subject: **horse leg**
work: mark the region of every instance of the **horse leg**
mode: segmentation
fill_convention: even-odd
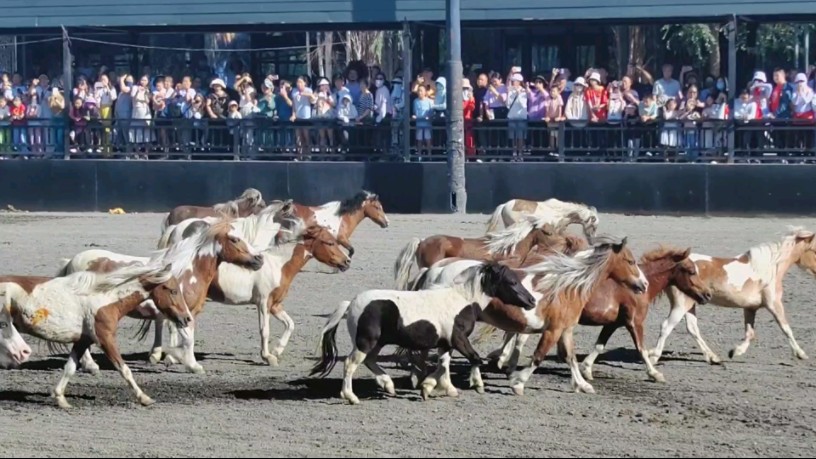
[[[593,379],[593,365],[598,356],[604,352],[607,343],[618,327],[617,323],[611,325],[607,325],[603,327],[596,342],[594,351],[587,356],[581,364],[581,373],[587,380],[592,381]]]
[[[269,352],[269,338],[270,328],[269,319],[270,313],[264,301],[257,305],[259,320],[259,328],[261,336],[261,357],[269,366],[277,366],[278,362],[277,358]]]
[[[704,354],[706,360],[709,364],[716,365],[720,364],[722,361],[703,339],[698,326],[698,319],[696,315],[696,306],[693,306],[685,315],[686,327],[688,331],[693,337]]]
[[[438,380],[442,389],[445,390],[448,397],[458,397],[459,395],[458,391],[453,384],[451,380],[450,367],[451,355],[451,351],[450,347],[446,347],[444,354],[440,348],[439,366],[442,370],[441,376]]]
[[[644,345],[644,338],[643,319],[635,319],[627,323],[626,327],[630,334],[637,350],[640,354],[646,366],[648,375],[654,382],[665,383],[666,381],[662,373],[657,370],[652,362]]]
[[[81,367],[83,371],[90,374],[95,376],[99,374],[100,368],[98,364],[94,360],[91,354],[90,347],[85,350],[80,361]]]
[[[59,407],[65,409],[70,409],[71,405],[67,401],[65,397],[65,390],[69,382],[70,378],[74,376],[76,372],[77,366],[82,355],[89,349],[93,342],[89,339],[83,337],[77,342],[73,346],[67,362],[64,368],[63,374],[59,382],[53,392],[53,396],[56,400]]]
[[[524,369],[513,372],[510,379],[511,386],[515,394],[520,396],[524,394],[524,387],[535,371],[545,359],[548,353],[560,338],[564,329],[549,329],[544,331],[539,341],[537,348],[532,357],[529,365]]]
[[[118,322],[119,318],[111,314],[100,314],[98,311],[95,323],[95,328],[98,342],[100,346],[114,366],[131,387],[140,403],[144,406],[149,406],[155,403],[149,396],[142,391],[135,381],[131,371],[124,361],[120,353],[116,339],[116,332],[118,328]]]
[[[283,309],[283,305],[280,303],[275,305],[272,311],[271,311],[275,318],[284,324],[285,329],[279,340],[278,344],[273,351],[273,355],[276,357],[276,361],[280,359],[290,339],[294,329],[295,324],[291,317]]]
[[[448,366],[450,361],[450,348],[446,346],[440,346],[438,350],[439,361],[436,370],[421,383],[421,393],[423,400],[428,400],[436,387],[440,385],[447,390],[449,386],[445,386],[444,378],[446,377],[445,363],[444,357],[447,356]]]
[[[455,349],[468,359],[471,364],[471,372],[469,380],[470,387],[475,389],[477,393],[484,394],[484,383],[481,376],[480,367],[482,360],[478,353],[474,349],[466,334],[460,330],[454,329],[452,336],[452,344]]]
[[[517,335],[516,333],[505,332],[503,339],[503,343],[501,347],[491,352],[487,356],[488,360],[496,360],[497,367],[501,370],[500,364],[505,365],[510,356],[511,349],[510,344],[513,343],[514,345]]]
[[[665,344],[668,337],[679,323],[687,312],[694,306],[694,301],[679,292],[674,292],[674,288],[672,288],[669,295],[672,306],[669,316],[662,324],[661,331],[656,347],[649,352],[653,364],[657,363],[662,355]]]
[[[178,340],[178,330],[176,326],[172,321],[168,321],[167,323],[169,330],[169,346],[172,350],[179,347]],[[165,356],[165,363],[169,365],[179,363],[179,361],[173,356],[169,354]]]
[[[196,374],[204,374],[205,370],[196,360],[194,351],[195,337],[195,323],[191,322],[186,328],[179,330],[182,343],[181,347],[172,347],[168,349],[168,356],[171,356],[179,361],[186,367],[189,372]]]
[[[558,343],[559,353],[569,366],[571,372],[572,386],[573,390],[577,393],[582,393],[594,394],[595,390],[582,376],[575,352],[575,348],[573,336],[573,328],[568,328],[562,333]]]
[[[165,320],[163,314],[158,314],[154,321],[154,343],[149,358],[150,363],[157,364],[162,361],[163,351],[162,347],[163,343],[163,335]]]
[[[793,352],[795,357],[804,360],[808,359],[808,357],[804,350],[800,347],[795,339],[792,330],[786,318],[784,306],[781,300],[781,294],[779,294],[776,299],[768,308],[779,326],[788,339],[789,344]]]
[[[409,358],[411,362],[411,384],[414,389],[418,388],[421,380],[427,376],[427,368],[428,350],[423,350],[416,353],[409,352]]]
[[[348,258],[352,258],[355,252],[354,247],[353,247],[345,234],[341,234],[343,235],[338,235],[337,240],[338,243],[348,251]]]
[[[359,398],[353,393],[352,382],[353,377],[359,367],[366,359],[366,354],[356,349],[356,346],[346,359],[345,363],[343,387],[341,391],[341,398],[348,401],[351,405],[356,405],[360,403]]]
[[[391,396],[395,396],[395,386],[390,376],[377,364],[377,359],[382,348],[383,347],[378,345],[366,356],[364,363],[366,366],[375,376],[378,386]]]
[[[745,336],[742,342],[729,352],[729,358],[733,359],[746,353],[751,342],[755,336],[755,318],[757,310],[755,309],[743,309],[744,316],[745,332]]]

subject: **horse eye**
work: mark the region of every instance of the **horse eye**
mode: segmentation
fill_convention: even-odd
[[[177,289],[173,289],[170,291],[171,295],[177,295],[179,293]]]
[[[3,329],[7,328],[8,324],[5,322],[0,322],[0,330]]]

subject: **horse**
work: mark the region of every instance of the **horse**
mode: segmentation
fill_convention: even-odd
[[[806,360],[808,355],[797,343],[786,317],[783,302],[783,279],[794,264],[816,276],[816,240],[814,233],[799,227],[791,227],[781,241],[761,244],[750,249],[738,257],[718,258],[700,254],[690,254],[690,259],[694,261],[702,279],[711,289],[712,297],[709,303],[717,306],[743,309],[745,329],[744,340],[729,352],[729,357],[733,359],[746,353],[755,335],[755,317],[758,310],[764,308],[770,312],[787,338],[795,358]],[[704,354],[706,361],[711,364],[720,364],[721,360],[701,337],[697,322],[695,300],[685,295],[675,287],[669,287],[666,292],[671,304],[670,314],[663,323],[657,345],[650,353],[653,363],[657,362],[661,356],[667,339],[676,325],[685,316],[687,328]]]
[[[218,266],[224,263],[231,263],[256,271],[263,267],[264,259],[262,254],[246,241],[238,230],[234,228],[230,219],[226,219],[206,228],[158,253],[171,267],[173,275],[180,281],[184,298],[195,318],[202,311],[208,289],[217,273]],[[76,255],[60,272],[61,276],[80,271],[103,273],[126,266],[148,264],[150,259],[128,256],[106,251],[90,250]],[[130,313],[130,317],[155,321],[155,340],[149,359],[151,363],[158,363],[162,357],[164,318],[159,315],[148,299],[143,307]],[[203,367],[195,361],[194,349],[194,327],[191,327],[180,350],[175,339],[171,339],[171,349],[168,353],[168,361],[181,360],[189,371],[198,374],[204,373]],[[83,359],[83,365],[89,372],[95,372],[89,352]]]
[[[344,382],[340,397],[352,404],[360,404],[352,389],[352,377],[362,362],[375,374],[379,386],[393,396],[395,392],[393,381],[377,363],[377,356],[385,345],[395,345],[415,351],[426,351],[432,348],[439,348],[440,364],[436,372],[422,383],[422,397],[426,400],[437,386],[441,385],[448,396],[457,397],[458,392],[451,382],[449,365],[453,348],[463,354],[472,363],[471,382],[477,389],[484,387],[478,365],[482,361],[468,340],[483,309],[493,297],[529,309],[535,308],[535,300],[509,269],[496,263],[486,263],[481,266],[470,268],[453,287],[411,292],[392,290],[369,290],[358,295],[351,301],[343,301],[327,322],[321,333],[322,360],[312,369],[312,375],[327,376],[336,364],[337,358],[336,332],[342,317],[348,312],[347,325],[353,348],[345,362]]]
[[[339,248],[337,240],[328,229],[313,224],[304,230],[297,229],[294,231],[302,236],[294,243],[270,247],[263,252],[264,264],[262,269],[254,272],[232,264],[224,263],[219,266],[217,276],[210,286],[209,297],[216,301],[234,305],[254,304],[258,311],[261,340],[261,357],[269,365],[273,366],[277,365],[294,329],[294,322],[284,309],[283,302],[295,277],[312,257],[333,268],[345,271],[350,267],[351,259]],[[270,314],[283,323],[285,330],[273,352],[269,353],[269,324]]]
[[[197,218],[221,216],[225,216],[234,218],[245,217],[258,213],[266,207],[265,203],[260,192],[256,189],[252,188],[248,188],[236,199],[208,207],[185,205],[178,206],[171,210],[163,222],[162,227],[162,231],[187,219],[192,218]]]
[[[5,308],[10,311],[16,325],[21,331],[52,343],[73,344],[63,375],[52,394],[61,408],[67,409],[71,407],[65,397],[65,390],[70,379],[74,375],[80,359],[93,343],[100,346],[116,368],[131,387],[140,403],[145,406],[153,405],[154,401],[138,387],[130,370],[121,357],[116,339],[116,334],[120,319],[137,308],[150,296],[160,311],[185,330],[193,320],[182,293],[180,283],[172,274],[170,267],[157,258],[147,265],[128,266],[105,274],[80,272],[38,283],[42,278],[30,279],[22,275],[16,278],[5,277],[0,284],[0,289],[5,295]]]
[[[608,237],[596,238],[596,245],[578,253],[573,257],[559,253],[553,254],[537,264],[526,268],[528,272],[536,274],[532,283],[538,307],[533,311],[519,313],[518,309],[494,300],[485,310],[482,317],[486,323],[507,332],[527,334],[543,333],[529,366],[524,369],[511,373],[511,386],[515,394],[523,395],[526,382],[545,359],[552,346],[559,343],[559,354],[568,363],[572,377],[572,388],[577,392],[594,393],[592,386],[584,380],[580,372],[574,348],[573,331],[579,320],[583,309],[595,290],[607,279],[613,279],[640,294],[648,289],[648,282],[628,247],[626,237],[619,242]]]
[[[294,215],[304,221],[307,226],[316,224],[328,228],[332,235],[348,251],[349,257],[353,257],[355,250],[349,240],[356,227],[366,218],[370,219],[382,228],[388,228],[389,220],[386,215],[378,195],[364,190],[344,201],[332,201],[317,207],[313,207],[294,203]]]
[[[550,223],[556,227],[557,231],[562,231],[571,224],[578,224],[582,226],[585,236],[590,239],[595,235],[599,222],[597,208],[578,203],[567,202],[552,198],[545,201],[538,202],[521,199],[513,199],[497,207],[488,222],[486,232],[490,233],[496,231],[501,220],[507,228],[520,221],[529,215],[536,215],[546,222]]]
[[[0,369],[16,368],[29,360],[31,353],[31,349],[18,332],[14,324],[10,309],[4,306],[0,310]]]
[[[286,201],[275,201],[256,214],[231,220],[233,227],[240,232],[247,241],[259,250],[270,246],[275,242],[285,242],[291,238],[290,232],[281,230],[280,223],[293,218],[293,203],[291,199]],[[175,225],[170,226],[164,229],[157,245],[157,249],[164,249],[204,228],[221,221],[222,217],[211,217],[187,219]]]
[[[431,266],[438,261],[447,258],[465,258],[485,261],[496,260],[512,256],[523,258],[537,245],[548,246],[552,244],[552,237],[557,234],[552,226],[539,221],[537,217],[531,216],[500,232],[492,233],[480,238],[463,238],[454,236],[440,235],[431,236],[423,239],[413,238],[402,250],[398,256],[394,266],[394,274],[397,290],[404,290],[408,288],[412,266],[415,261],[420,270]]]

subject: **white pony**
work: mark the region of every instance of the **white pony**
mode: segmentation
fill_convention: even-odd
[[[23,339],[14,326],[10,310],[4,304],[0,309],[0,368],[15,368],[29,360],[31,353],[31,349]]]
[[[451,382],[449,366],[452,348],[462,353],[472,364],[470,382],[478,391],[484,387],[479,368],[481,360],[468,339],[482,311],[494,296],[507,304],[518,305],[527,309],[535,309],[536,301],[507,267],[492,262],[468,269],[453,287],[415,292],[392,290],[370,290],[357,295],[351,302],[343,301],[329,319],[321,334],[322,359],[313,369],[312,374],[328,375],[336,364],[337,357],[336,334],[339,324],[348,311],[347,325],[353,348],[346,361],[341,397],[352,404],[359,404],[359,399],[352,391],[352,379],[359,365],[364,364],[375,374],[378,385],[391,395],[395,394],[393,381],[377,363],[377,356],[385,345],[396,345],[414,351],[425,351],[438,347],[440,358],[440,367],[422,383],[422,396],[426,399],[439,384],[448,396],[456,397],[458,392]]]
[[[545,201],[538,202],[521,199],[513,199],[500,205],[496,208],[487,224],[487,233],[491,233],[497,229],[501,221],[508,227],[523,219],[527,215],[536,215],[542,217],[542,222],[552,224],[560,232],[572,223],[581,225],[587,238],[591,238],[595,235],[599,222],[598,213],[595,207],[579,203],[567,202],[552,198]]]
[[[5,308],[12,312],[15,322],[24,332],[53,343],[74,344],[61,380],[52,393],[61,408],[70,408],[64,393],[69,380],[74,374],[80,359],[93,343],[99,345],[134,391],[140,403],[147,406],[155,402],[137,386],[130,370],[120,355],[116,341],[116,332],[119,320],[152,295],[161,310],[185,329],[193,320],[177,281],[173,276],[169,266],[162,264],[159,258],[147,265],[130,266],[105,274],[83,272],[56,278],[34,285],[23,277],[0,283],[0,289],[5,295]]]

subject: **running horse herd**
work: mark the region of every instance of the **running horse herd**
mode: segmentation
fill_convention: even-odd
[[[504,331],[504,344],[488,356],[508,374],[513,392],[521,396],[528,381],[554,346],[571,371],[572,389],[592,394],[593,364],[616,329],[626,327],[652,381],[666,382],[656,366],[669,335],[682,318],[710,364],[722,361],[700,336],[695,307],[707,303],[744,310],[745,337],[729,354],[732,359],[745,353],[754,337],[755,312],[764,307],[774,316],[797,358],[806,359],[787,321],[782,300],[784,275],[794,264],[816,275],[816,241],[814,233],[794,227],[779,241],[759,245],[736,257],[718,258],[662,246],[635,258],[625,239],[596,235],[600,222],[595,207],[551,199],[540,203],[517,199],[500,205],[491,217],[485,237],[471,238],[443,235],[411,240],[395,260],[395,290],[366,290],[334,309],[320,335],[320,357],[311,375],[327,376],[339,360],[336,333],[344,317],[353,348],[346,358],[341,397],[354,405],[360,402],[351,385],[355,372],[362,364],[374,373],[379,388],[395,396],[394,381],[376,362],[385,346],[395,346],[410,365],[414,387],[420,388],[422,397],[459,395],[451,380],[449,364],[454,349],[471,363],[470,386],[481,394],[485,391],[480,368],[484,361],[473,345],[497,330]],[[101,348],[144,406],[155,402],[139,387],[118,349],[117,331],[124,316],[142,321],[142,338],[153,328],[156,337],[148,358],[152,363],[181,364],[192,373],[205,373],[194,352],[196,321],[207,299],[226,304],[253,304],[258,310],[262,360],[277,366],[296,325],[283,306],[293,281],[312,257],[335,270],[347,271],[355,251],[349,240],[356,227],[367,217],[385,229],[390,224],[377,195],[363,191],[349,199],[311,208],[288,200],[265,203],[259,191],[249,188],[238,199],[209,207],[179,206],[164,219],[157,251],[145,258],[91,249],[64,260],[56,277],[0,276],[0,293],[5,297],[0,314],[0,368],[16,368],[28,360],[32,352],[19,333],[28,334],[56,346],[72,345],[63,374],[52,394],[60,407],[70,408],[65,396],[66,385],[78,369],[95,374],[100,370],[89,351],[93,345]],[[672,305],[653,350],[645,347],[643,326],[651,303],[664,293]],[[602,327],[594,351],[578,364],[572,333],[578,325]],[[270,315],[286,327],[276,344],[270,349]],[[530,360],[518,365],[528,337],[541,334]],[[438,352],[437,369],[429,374],[426,366],[432,349]],[[581,225],[583,237],[565,233],[568,225]],[[471,338],[478,322],[484,326],[472,343]],[[169,343],[164,344],[165,327],[169,330]]]

